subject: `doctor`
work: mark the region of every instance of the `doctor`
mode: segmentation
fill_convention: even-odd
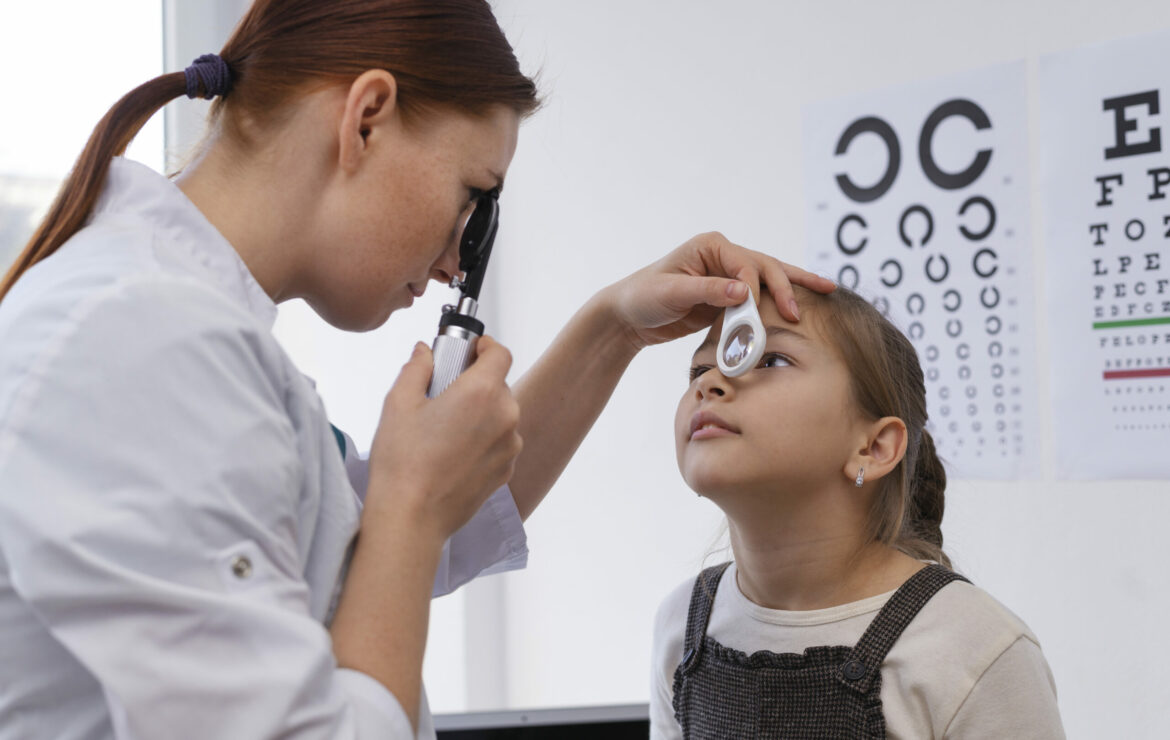
[[[43,224],[0,288],[0,738],[406,738],[434,736],[420,681],[430,599],[480,575],[524,566],[527,557],[522,523],[547,493],[640,348],[695,331],[764,282],[785,307],[793,281],[826,292],[831,283],[710,234],[696,237],[658,262],[595,294],[513,391],[504,383],[511,356],[488,336],[480,340],[478,361],[435,401],[423,397],[433,367],[429,349],[419,346],[388,394],[367,465],[329,425],[319,396],[270,334],[279,301],[302,297],[328,322],[345,330],[371,330],[422,293],[431,278],[445,283],[457,272],[459,232],[479,194],[501,188],[516,145],[519,121],[537,107],[536,93],[483,0],[256,0],[222,52],[145,83],[118,102],[98,126]],[[195,164],[172,181],[118,155],[158,108],[180,95],[214,98],[210,134]]]

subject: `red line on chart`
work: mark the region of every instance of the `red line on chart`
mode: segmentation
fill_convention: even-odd
[[[1134,370],[1114,371],[1106,371],[1102,374],[1105,380],[1113,380],[1158,377],[1170,377],[1170,367],[1165,368],[1154,368]]]

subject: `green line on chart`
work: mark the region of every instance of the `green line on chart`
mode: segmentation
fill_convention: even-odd
[[[1170,324],[1170,316],[1165,317],[1114,321],[1104,322],[1095,322],[1091,325],[1094,330],[1099,329],[1104,329],[1165,324]]]

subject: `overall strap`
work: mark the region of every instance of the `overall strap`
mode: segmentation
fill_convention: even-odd
[[[679,668],[684,674],[688,673],[698,662],[712,609],[715,596],[720,580],[730,564],[729,562],[710,567],[702,571],[695,581],[688,611],[687,623],[684,641],[684,656]]]
[[[938,564],[929,564],[909,578],[895,593],[879,612],[851,652],[849,658],[837,671],[837,679],[854,690],[865,693],[880,674],[880,667],[886,656],[905,629],[930,599],[943,587],[956,580],[970,583],[965,577]]]

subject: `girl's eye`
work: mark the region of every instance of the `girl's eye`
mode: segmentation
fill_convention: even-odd
[[[485,191],[478,188],[472,187],[468,189],[469,195],[469,202],[472,203],[478,202],[476,201],[485,194]]]
[[[689,375],[690,379],[692,382],[698,377],[711,368],[709,365],[698,365],[691,367]]]
[[[783,355],[776,353],[767,353],[763,357],[759,366],[765,368],[789,366],[792,362],[788,358]]]

